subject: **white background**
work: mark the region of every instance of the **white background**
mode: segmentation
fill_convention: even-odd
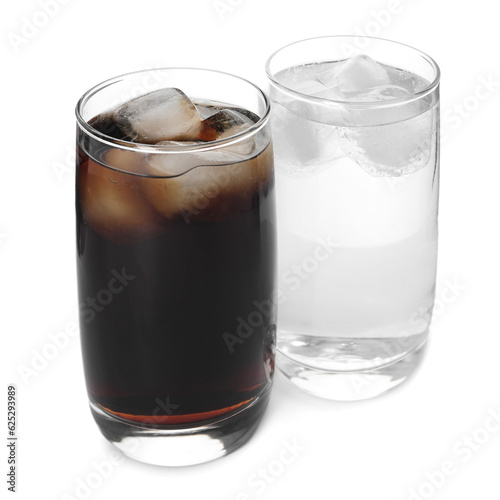
[[[161,498],[218,500],[255,499],[282,499],[402,500],[424,498],[459,500],[499,498],[500,426],[485,428],[490,412],[500,412],[499,259],[500,176],[498,127],[500,107],[500,35],[494,1],[480,0],[462,2],[423,0],[294,1],[276,0],[167,0],[64,0],[50,19],[22,40],[25,19],[44,23],[39,0],[5,2],[1,18],[2,36],[0,47],[3,66],[1,83],[2,171],[0,186],[0,260],[2,360],[2,400],[6,401],[6,385],[13,382],[18,387],[18,498],[64,499],[85,497],[76,485],[91,481],[87,498]],[[277,376],[271,403],[262,425],[250,443],[228,457],[196,467],[172,469],[148,466],[123,458],[106,477],[96,475],[95,464],[114,458],[113,449],[100,435],[87,406],[78,337],[65,335],[67,343],[54,353],[51,337],[77,322],[74,227],[74,105],[82,93],[100,81],[130,71],[161,66],[205,66],[241,75],[265,87],[264,61],[271,52],[290,41],[319,35],[364,33],[393,39],[415,46],[435,57],[442,69],[442,126],[447,140],[443,143],[439,268],[436,311],[428,351],[420,370],[408,383],[378,399],[349,404],[330,402],[302,394]],[[302,449],[293,462],[280,467],[277,463],[285,441]],[[273,479],[259,489],[253,480],[261,468]],[[447,460],[454,473],[445,477],[435,474]],[[21,376],[19,368],[37,366],[31,377]],[[7,448],[0,455],[6,473]],[[483,81],[495,82],[488,91]]]

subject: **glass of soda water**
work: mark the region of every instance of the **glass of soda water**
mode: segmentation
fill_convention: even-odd
[[[77,164],[76,179],[77,263],[83,362],[91,411],[102,434],[124,453],[140,461],[161,465],[185,465],[201,463],[224,455],[247,442],[260,421],[268,401],[274,369],[276,324],[274,301],[276,236],[273,164],[269,122],[270,104],[261,90],[246,80],[225,73],[196,69],[165,69],[137,72],[109,80],[88,91],[77,104]]]
[[[273,140],[275,150],[278,224],[278,366],[289,380],[307,392],[333,400],[357,400],[373,397],[403,382],[414,372],[422,359],[434,303],[437,254],[437,230],[439,170],[439,68],[429,56],[411,47],[395,42],[367,37],[331,36],[300,41],[281,48],[269,58],[266,68],[270,83]]]

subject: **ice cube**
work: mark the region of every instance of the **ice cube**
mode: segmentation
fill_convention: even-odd
[[[311,119],[310,117],[323,118],[320,114],[323,110],[318,110],[308,104],[292,101],[285,104],[273,102],[272,124],[275,153],[277,160],[277,165],[281,172],[292,177],[305,177],[315,175],[325,169],[334,166],[335,162],[346,155],[342,148],[342,143],[339,133],[340,129],[334,125]]]
[[[202,122],[199,138],[204,141],[213,141],[226,138],[237,134],[252,126],[255,122],[245,115],[236,111],[228,109],[224,109],[210,116]]]
[[[130,139],[127,134],[119,125],[113,118],[112,113],[104,113],[98,115],[89,121],[89,125],[90,125],[96,130],[106,135],[118,140],[122,140],[126,141]]]
[[[163,141],[157,144],[159,146],[166,146],[173,152],[162,152],[149,154],[145,159],[145,170],[148,175],[167,177],[174,177],[185,173],[200,164],[200,155],[199,153],[186,150],[185,146],[191,144],[198,145],[198,142],[185,141],[180,142],[174,141]],[[173,149],[178,145],[178,149]]]
[[[141,177],[109,168],[89,160],[80,167],[79,174],[79,198],[84,221],[99,235],[116,244],[123,246],[130,245],[153,237],[161,231],[161,219],[146,201],[141,190]],[[129,172],[143,172],[140,154],[125,150],[111,149],[104,155],[103,162],[115,168],[125,170]]]
[[[164,88],[139,97],[128,102],[116,109],[113,114],[114,121],[136,142],[151,144],[167,140],[195,140],[201,128],[201,119],[197,108],[181,90],[174,88]]]
[[[421,169],[429,162],[436,131],[433,127],[435,109],[431,108],[419,114],[415,113],[413,117],[381,125],[345,128],[343,136],[344,140],[344,149],[349,152],[350,157],[364,170],[373,176],[387,176],[394,177],[415,172]],[[420,104],[412,104],[417,107]]]
[[[203,121],[199,137],[202,141],[213,141],[228,138],[238,134],[251,127],[255,122],[247,116],[234,110],[224,109],[211,116]],[[250,154],[254,147],[254,143],[253,138],[248,138],[237,142],[229,148],[234,152],[241,154]]]
[[[256,157],[251,159],[244,155],[222,149],[182,155],[164,155],[152,154],[145,165],[152,177],[147,179],[144,188],[147,197],[152,206],[166,219],[182,218],[187,223],[217,222],[233,215],[250,210],[254,199],[260,189],[269,181],[272,170],[272,153],[269,147]],[[166,175],[176,175],[175,177],[161,178]]]
[[[380,121],[381,125],[346,127],[341,129],[342,149],[364,170],[374,176],[397,176],[412,173],[424,167],[430,159],[433,131],[432,111],[429,111],[427,102],[420,100],[397,106],[381,107],[361,110],[366,124],[372,116],[374,124]],[[337,82],[343,93],[345,101],[354,102],[382,102],[411,97],[412,93],[401,85],[393,84],[388,72],[380,65],[366,56],[356,56],[343,64],[336,74]],[[356,110],[350,114],[352,122],[357,123]],[[352,85],[348,85],[347,77],[353,78]],[[365,88],[360,84],[364,81]],[[362,78],[365,73],[366,79]]]
[[[197,105],[198,113],[199,111],[200,118],[202,121],[217,113],[219,109],[213,106],[207,105]]]
[[[137,174],[144,174],[146,173],[144,165],[144,153],[139,150],[135,151],[115,148],[111,148],[106,151],[100,159],[104,164],[108,165],[111,169]]]
[[[329,88],[335,88],[341,93],[345,95],[363,93],[374,87],[391,84],[390,76],[383,66],[375,61],[367,55],[355,55],[347,60],[336,64],[330,69],[328,69],[318,74],[317,80]]]

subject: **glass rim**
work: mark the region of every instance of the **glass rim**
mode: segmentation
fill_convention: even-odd
[[[193,67],[162,67],[135,71],[122,74],[112,78],[105,80],[86,91],[78,100],[75,109],[77,124],[83,132],[102,143],[115,148],[139,152],[170,154],[200,152],[218,149],[240,142],[255,134],[265,127],[269,120],[271,107],[269,99],[265,92],[252,82],[242,77],[227,72],[205,68]],[[265,107],[264,112],[255,123],[248,128],[232,136],[214,141],[183,145],[181,141],[175,141],[175,144],[161,145],[138,143],[114,138],[93,128],[83,117],[83,110],[88,101],[100,91],[129,77],[143,73],[145,74],[153,71],[157,72],[168,71],[196,71],[207,72],[237,79],[251,86],[263,100]],[[233,105],[237,103],[226,103]]]
[[[439,66],[433,58],[426,53],[407,44],[388,39],[368,36],[344,35],[327,35],[325,36],[313,37],[295,41],[281,47],[272,53],[268,58],[265,65],[265,69],[268,79],[278,88],[294,97],[298,97],[304,101],[308,101],[314,104],[320,104],[324,106],[333,107],[351,108],[355,109],[364,108],[385,108],[402,105],[414,102],[423,98],[435,91],[439,85],[441,74]],[[367,101],[361,102],[341,100],[337,100],[321,97],[311,95],[292,89],[288,86],[280,82],[275,78],[276,74],[271,71],[271,63],[278,54],[286,49],[296,45],[315,40],[342,39],[360,39],[375,40],[392,44],[412,50],[428,62],[434,71],[434,77],[425,88],[420,91],[412,93],[409,97],[400,97],[384,101]]]

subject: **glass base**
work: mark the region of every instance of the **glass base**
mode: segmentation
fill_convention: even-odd
[[[292,384],[306,392],[327,399],[341,401],[354,401],[367,399],[375,397],[401,384],[413,374],[421,362],[425,352],[426,341],[404,356],[389,364],[366,370],[351,371],[323,370],[304,365],[292,359],[278,350],[277,357],[277,365],[280,370]]]
[[[148,427],[114,416],[91,402],[90,406],[92,414],[101,432],[107,440],[127,456],[144,463],[163,466],[182,466],[199,464],[210,461],[223,456],[235,450],[248,441],[255,431],[263,415],[269,400],[270,388],[243,409],[227,417],[205,425],[180,428]]]

